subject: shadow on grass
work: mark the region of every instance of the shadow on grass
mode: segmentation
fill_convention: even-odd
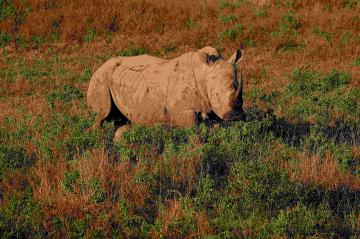
[[[273,113],[273,109],[269,109],[266,111],[261,110],[255,106],[253,106],[246,111],[246,121],[262,120],[266,118],[270,119],[271,123],[270,130],[274,133],[276,137],[282,138],[284,142],[290,146],[299,147],[306,138],[310,137],[311,129],[315,129],[318,134],[323,134],[327,140],[331,140],[338,144],[346,144],[350,146],[356,146],[360,145],[360,126],[359,122],[346,122],[340,119],[336,121],[333,126],[312,124],[309,122],[291,122],[284,117],[278,117]]]

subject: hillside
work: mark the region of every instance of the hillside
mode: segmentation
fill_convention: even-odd
[[[0,0],[0,238],[279,238],[357,238],[360,234],[360,0],[202,0],[198,1],[184,0],[94,0],[90,1],[66,0]],[[220,127],[210,128],[204,125],[184,129],[159,125],[151,128],[137,125],[124,134],[121,142],[113,143],[114,125],[108,121],[102,130],[91,130],[95,115],[89,112],[85,98],[90,77],[98,67],[113,56],[131,56],[148,54],[169,59],[207,45],[215,46],[226,59],[240,46],[244,46],[245,54],[241,66],[245,77],[244,94],[246,121],[224,124]]]

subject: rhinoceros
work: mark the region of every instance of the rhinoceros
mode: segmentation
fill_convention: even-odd
[[[168,60],[146,55],[127,57],[114,57],[103,64],[91,77],[87,94],[87,102],[91,109],[98,114],[93,127],[100,127],[105,120],[114,120],[123,129],[133,123],[138,123],[144,125],[153,125],[157,123],[183,127],[192,126],[198,123],[199,119],[204,119],[209,115],[214,114],[224,121],[244,119],[243,102],[242,94],[243,90],[242,72],[238,81],[238,65],[243,56],[243,50],[238,50],[227,60],[223,59],[215,48],[208,46],[197,51],[186,53],[176,58]]]

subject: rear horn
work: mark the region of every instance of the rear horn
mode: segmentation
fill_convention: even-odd
[[[233,86],[237,91],[239,86],[239,81],[237,79],[237,67],[236,62],[241,58],[242,54],[240,50],[239,49],[236,51],[236,55],[234,60],[232,64],[233,66],[234,73]],[[242,72],[241,74],[241,78],[240,87],[242,87]]]

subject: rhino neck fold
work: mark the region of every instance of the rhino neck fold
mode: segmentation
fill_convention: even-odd
[[[201,112],[207,113],[207,112],[211,111],[211,107],[206,85],[206,74],[207,76],[206,70],[203,66],[199,65],[199,62],[194,62],[192,69],[194,81],[196,86],[199,97],[201,99],[201,103],[202,107]]]

